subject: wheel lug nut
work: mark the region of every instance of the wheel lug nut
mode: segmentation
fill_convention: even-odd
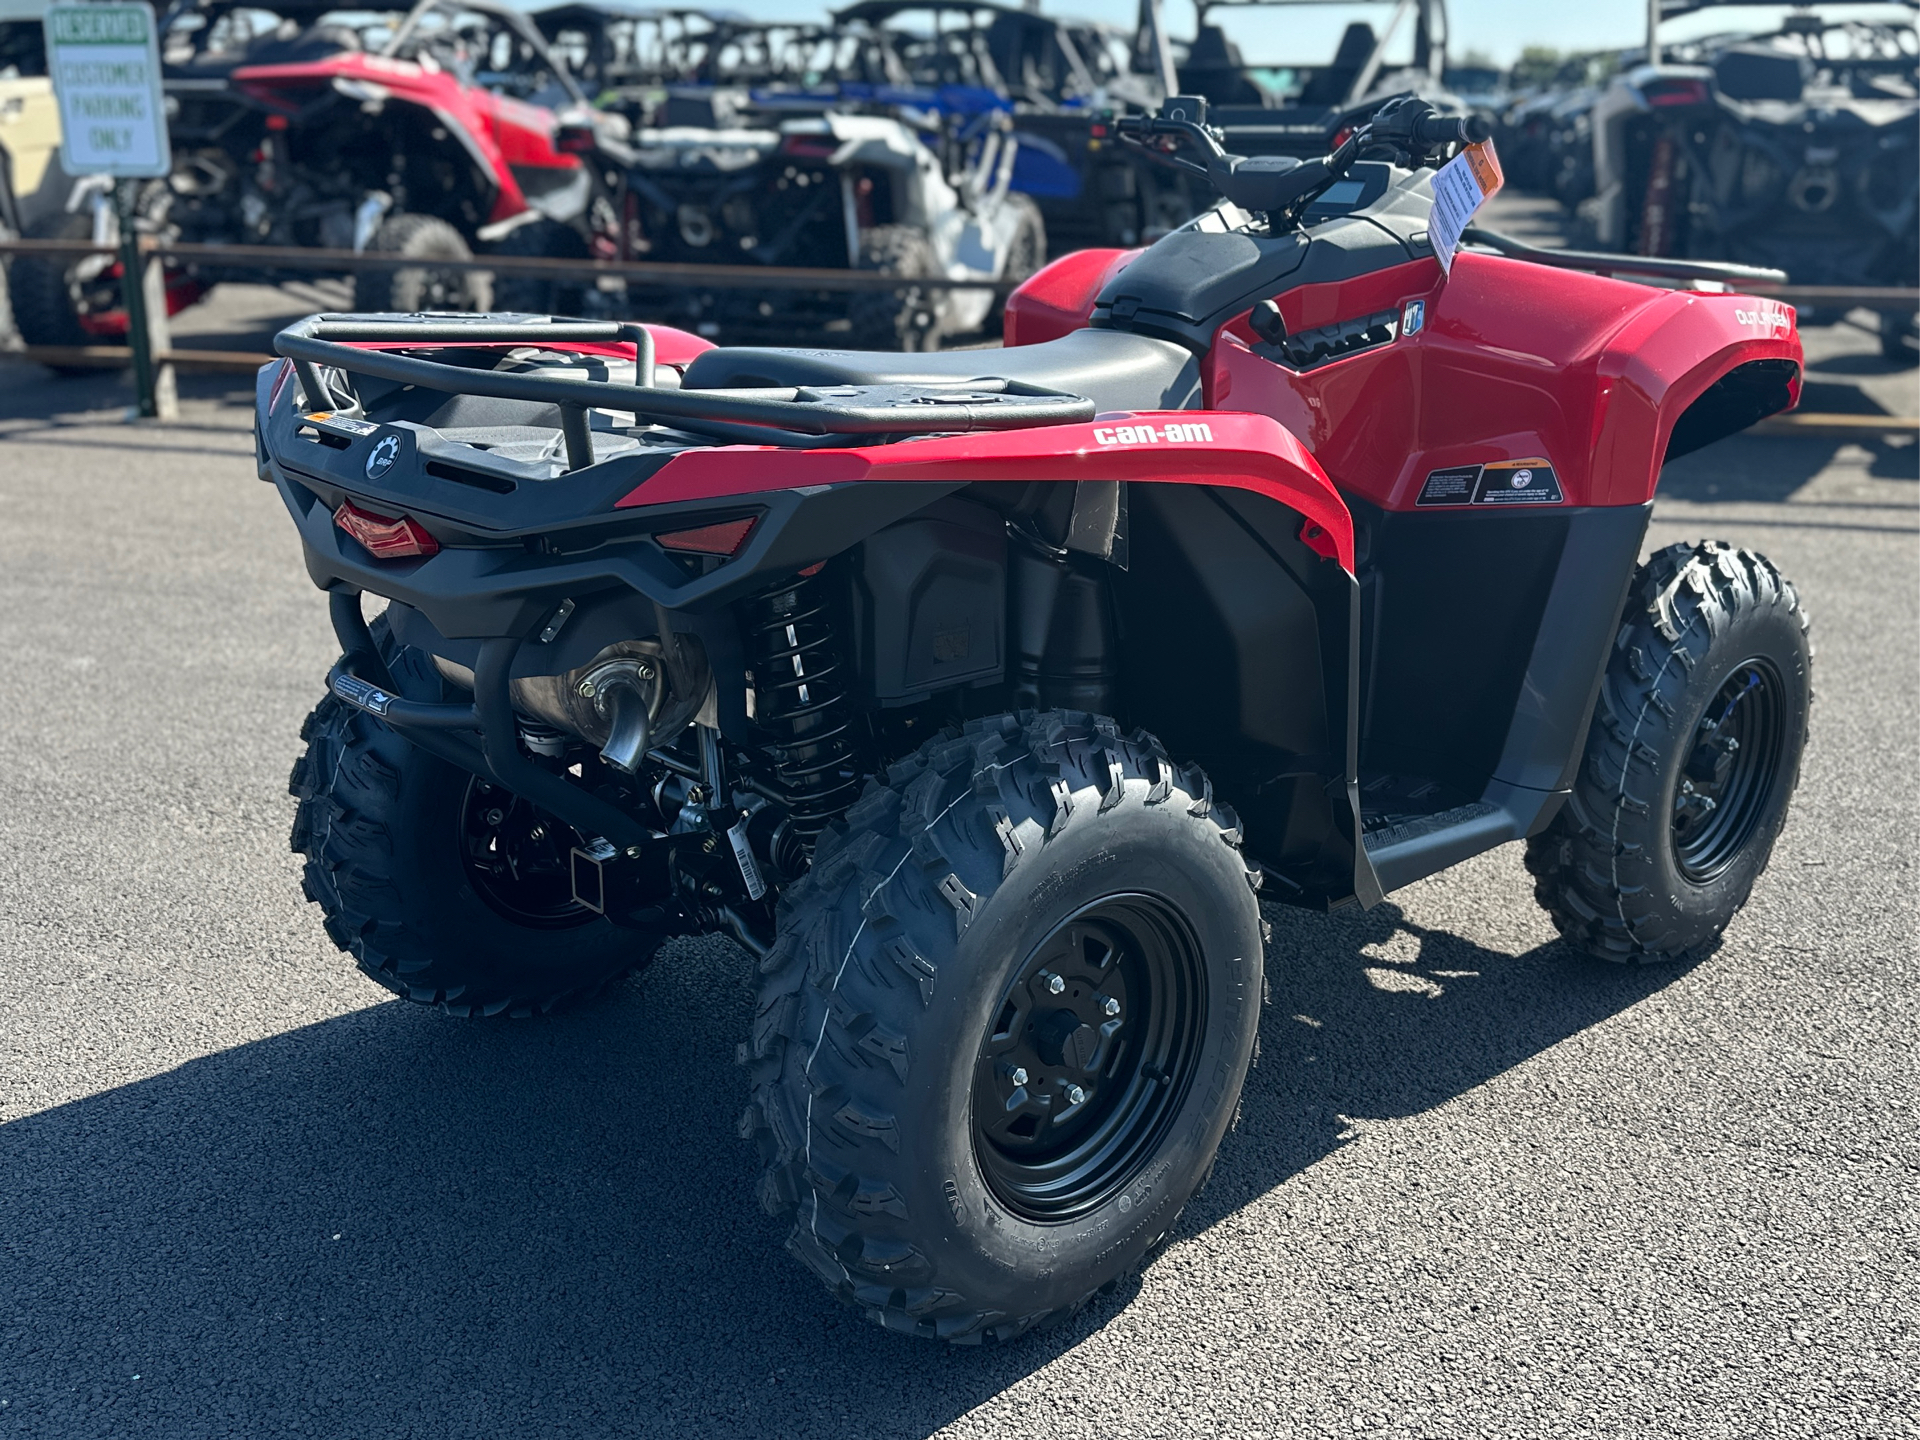
[[[1121,1005],[1117,998],[1109,997],[1104,1000],[1101,1008],[1104,1014],[1111,1018],[1120,1015]]]
[[[1077,1106],[1084,1102],[1086,1097],[1083,1089],[1077,1085],[1068,1087],[1067,1097],[1071,1105]]]
[[[1023,1067],[1014,1067],[1009,1074],[1009,1078],[1016,1087],[1024,1087],[1028,1082],[1029,1076],[1027,1070]]]
[[[498,825],[504,820],[504,812],[497,808],[487,810],[484,818],[489,825]]]
[[[1056,995],[1063,993],[1066,983],[1063,977],[1057,974],[1042,972],[1042,978],[1049,993]]]

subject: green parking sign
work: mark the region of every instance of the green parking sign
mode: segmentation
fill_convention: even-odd
[[[171,166],[154,11],[146,4],[86,4],[52,4],[45,13],[44,26],[49,69],[63,124],[62,165],[71,176],[100,174],[129,178],[166,176]]]

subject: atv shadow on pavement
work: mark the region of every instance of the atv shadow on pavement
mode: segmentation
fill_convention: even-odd
[[[1662,470],[1658,500],[1706,504],[1783,504],[1834,463],[1843,446],[1861,446],[1871,454],[1867,473],[1878,479],[1920,479],[1920,447],[1907,438],[1855,436],[1843,439],[1815,436],[1742,434],[1672,462]]]
[[[730,1059],[751,1012],[751,966],[730,945],[681,943],[603,1007],[509,1026],[463,1023],[398,1003],[375,1005],[0,1126],[0,1416],[37,1435],[352,1434],[929,1435],[1100,1329],[1122,1300],[1104,1299],[1066,1325],[1003,1349],[955,1353],[888,1337],[825,1298],[805,1271],[769,1255],[781,1229],[754,1206],[755,1157],[733,1132],[747,1086]],[[1558,942],[1507,955],[1410,921],[1391,903],[1366,914],[1322,916],[1272,907],[1271,995],[1240,1124],[1180,1230],[1191,1236],[1329,1155],[1353,1123],[1410,1115],[1443,1103],[1650,994],[1682,972],[1670,968],[1620,973],[1580,961]]]

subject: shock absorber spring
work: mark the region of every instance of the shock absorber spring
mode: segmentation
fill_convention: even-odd
[[[755,719],[774,741],[776,781],[786,800],[790,818],[774,861],[791,874],[829,823],[849,807],[858,794],[862,771],[859,742],[836,647],[830,605],[818,578],[799,577],[746,602],[746,642],[754,679]]]

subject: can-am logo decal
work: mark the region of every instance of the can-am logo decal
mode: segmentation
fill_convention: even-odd
[[[1416,500],[1416,506],[1497,506],[1561,504],[1565,500],[1554,470],[1545,458],[1536,457],[1441,469],[1429,473]]]
[[[1792,318],[1784,305],[1764,302],[1756,309],[1735,308],[1734,315],[1737,323],[1759,327],[1770,331],[1790,328]]]
[[[1180,423],[1176,422],[1160,427],[1149,425],[1134,425],[1096,428],[1093,432],[1094,441],[1102,446],[1154,444],[1158,443],[1181,444],[1211,443],[1214,439],[1210,426],[1202,422]]]
[[[368,457],[365,467],[365,474],[369,479],[378,478],[391,469],[397,458],[400,445],[399,436],[390,434],[377,443]]]

